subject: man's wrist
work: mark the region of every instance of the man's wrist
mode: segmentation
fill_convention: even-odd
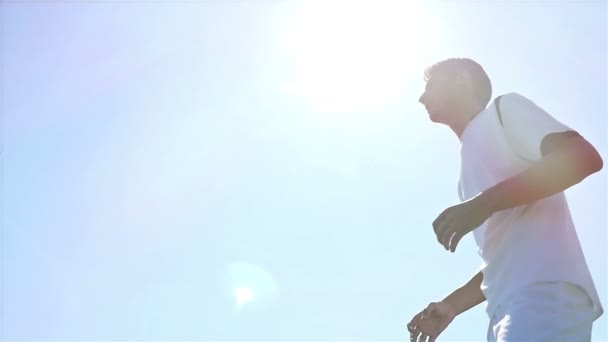
[[[459,288],[441,301],[449,305],[452,309],[455,317],[463,312],[467,309],[462,301],[463,299],[467,297],[467,290],[466,285],[460,288]]]
[[[489,217],[500,210],[498,200],[499,196],[495,193],[497,192],[495,188],[491,188],[482,192],[473,199],[476,203],[477,208],[486,216]]]
[[[480,287],[483,279],[483,274],[479,271],[471,280],[453,292],[442,300],[442,302],[447,303],[454,311],[455,316],[457,316],[484,301],[485,301],[485,297],[482,292]]]
[[[465,310],[460,310],[457,305],[458,304],[453,302],[449,299],[451,298],[445,298],[445,299],[441,301],[446,304],[451,308],[453,316],[455,317],[457,316]]]

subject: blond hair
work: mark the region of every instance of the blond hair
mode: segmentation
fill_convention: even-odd
[[[479,103],[485,107],[490,101],[492,94],[492,87],[491,82],[487,74],[480,64],[468,58],[450,58],[438,62],[425,69],[424,74],[424,79],[426,83],[433,75],[441,74],[448,75],[461,71],[465,71],[469,76],[473,83],[474,90]]]

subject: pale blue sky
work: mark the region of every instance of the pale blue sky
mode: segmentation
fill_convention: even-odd
[[[448,128],[432,124],[417,100],[423,88],[423,67],[446,57],[471,57],[483,65],[493,80],[495,95],[517,90],[589,139],[607,159],[607,6],[605,1],[468,1],[424,3],[286,1],[98,2],[50,2],[5,1],[2,5],[2,340],[319,340],[342,339],[407,341],[403,324],[431,301],[439,300],[477,273],[480,263],[472,237],[467,237],[454,255],[446,252],[436,241],[430,223],[445,208],[458,202],[459,141]],[[574,221],[602,302],[607,305],[606,170],[567,191]],[[442,336],[444,341],[484,341],[488,322],[482,305],[460,316]],[[593,328],[595,341],[608,341],[606,318],[602,316]]]

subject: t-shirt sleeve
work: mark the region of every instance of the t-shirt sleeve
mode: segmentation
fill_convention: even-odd
[[[530,160],[536,161],[542,159],[541,144],[544,137],[549,134],[570,131],[574,130],[560,122],[530,100],[520,94],[514,93],[510,93],[501,97],[500,102],[500,109],[502,116],[502,122],[510,143],[516,153]]]

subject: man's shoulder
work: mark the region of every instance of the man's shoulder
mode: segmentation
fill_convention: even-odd
[[[514,102],[527,101],[525,102],[531,101],[530,99],[520,93],[516,92],[510,92],[499,96],[500,98],[500,104],[502,105],[505,101],[511,103],[509,102]]]
[[[537,112],[541,109],[536,103],[529,98],[517,92],[511,92],[501,96],[499,104],[502,116],[524,116],[531,112]]]

